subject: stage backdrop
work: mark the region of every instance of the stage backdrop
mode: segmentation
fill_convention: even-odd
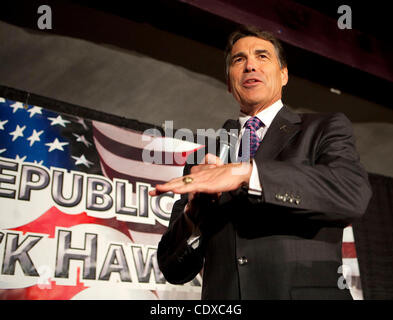
[[[162,131],[154,127],[144,132],[56,112],[38,106],[25,104],[0,97],[0,299],[199,299],[202,280],[200,274],[190,283],[175,286],[168,284],[159,269],[156,258],[157,245],[168,224],[172,205],[179,197],[172,194],[166,194],[152,198],[147,193],[157,184],[182,175],[185,160],[189,154],[200,149],[203,145],[161,135]],[[352,227],[346,227],[344,234],[343,244],[344,266],[337,273],[338,286],[344,288],[349,286],[354,297],[361,300],[362,295]]]

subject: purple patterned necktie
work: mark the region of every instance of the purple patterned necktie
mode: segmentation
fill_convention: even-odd
[[[245,131],[242,137],[239,150],[239,160],[243,162],[247,161],[251,158],[254,158],[256,152],[261,142],[257,134],[257,130],[264,126],[263,122],[257,117],[254,116],[247,120],[245,127]],[[245,149],[244,151],[244,155],[242,155],[243,149],[243,144]],[[246,147],[249,146],[249,148]]]

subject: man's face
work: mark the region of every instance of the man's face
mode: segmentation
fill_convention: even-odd
[[[242,111],[250,115],[254,115],[281,98],[282,86],[286,85],[288,78],[288,71],[286,67],[281,69],[276,52],[272,43],[268,41],[255,37],[250,36],[239,39],[232,48],[229,66],[228,89],[239,103]]]

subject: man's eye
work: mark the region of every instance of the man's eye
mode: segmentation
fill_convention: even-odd
[[[259,57],[262,58],[266,58],[266,55],[264,54],[260,54]]]
[[[237,57],[239,58],[235,58],[233,61],[233,63],[241,62],[243,58],[241,57]]]

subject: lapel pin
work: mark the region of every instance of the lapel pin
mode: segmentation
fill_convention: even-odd
[[[280,128],[280,130],[282,130],[287,133],[288,133],[288,130],[287,125],[282,125]]]

